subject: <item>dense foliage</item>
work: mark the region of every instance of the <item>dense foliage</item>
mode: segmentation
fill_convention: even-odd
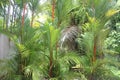
[[[119,64],[120,58],[120,18],[119,5],[120,0],[48,0],[43,3],[43,0],[0,0],[0,34],[4,34],[9,38],[9,42],[13,45],[10,49],[9,54],[6,59],[0,59],[0,79],[3,80],[120,80],[120,72],[119,67],[120,69],[120,62]]]

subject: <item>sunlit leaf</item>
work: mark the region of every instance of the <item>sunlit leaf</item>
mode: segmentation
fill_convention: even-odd
[[[120,10],[118,10],[110,9],[110,11],[109,9],[105,15],[107,16],[105,17],[110,17],[119,12]]]

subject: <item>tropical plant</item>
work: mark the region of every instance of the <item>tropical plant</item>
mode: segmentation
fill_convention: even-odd
[[[104,40],[106,39],[107,36],[109,31],[109,28],[105,27],[108,21],[111,18],[111,16],[113,16],[115,13],[119,12],[119,10],[116,10],[114,8],[113,9],[111,5],[109,5],[112,2],[104,1],[104,0],[99,0],[99,1],[95,0],[93,2],[92,0],[88,0],[86,3],[87,4],[87,7],[86,8],[88,8],[87,15],[88,16],[88,22],[83,25],[83,29],[86,32],[82,34],[82,41],[81,41],[84,47],[85,52],[89,61],[91,61],[89,63],[91,63],[92,66],[91,66],[91,69],[90,69],[91,71],[87,70],[90,74],[88,78],[88,80],[96,80],[96,79],[99,80],[100,79],[100,76],[101,74],[99,74],[98,72],[96,73],[95,72],[100,69],[105,69],[106,68],[107,71],[107,68],[105,67],[104,68],[102,67],[101,60],[103,62],[103,64],[106,64],[106,63],[104,63],[104,61],[103,61],[104,60],[103,58],[105,58],[103,56],[104,55],[104,49],[103,49]],[[103,75],[101,80],[107,79]],[[98,73],[99,74],[99,76],[97,77],[97,75],[93,75]],[[100,71],[103,71],[103,70],[100,70]],[[104,73],[103,72],[102,73],[104,75]],[[111,11],[113,12],[111,13]],[[100,58],[100,61],[99,61]],[[99,65],[101,65],[99,66]],[[95,67],[95,66],[97,66]],[[87,60],[87,59],[86,59]],[[103,60],[102,59],[103,59]],[[106,62],[106,61],[105,61]],[[90,68],[90,67],[89,68]],[[85,69],[86,70],[86,69]],[[106,72],[105,73],[106,73]],[[87,75],[88,76],[88,75]],[[107,77],[107,76],[106,76]],[[118,80],[118,79],[117,80]]]
[[[2,22],[2,26],[0,25],[0,33],[5,34],[7,35],[14,46],[14,52],[10,52],[12,53],[10,58],[2,60],[0,60],[0,79],[5,80],[61,80],[72,80],[76,79],[85,80],[119,80],[120,78],[113,73],[113,72],[110,65],[119,66],[119,63],[115,62],[111,59],[112,60],[107,60],[111,57],[105,54],[108,47],[115,44],[108,45],[107,43],[114,35],[114,38],[119,38],[119,35],[115,36],[117,34],[110,34],[106,41],[106,45],[104,48],[104,41],[108,35],[108,34],[110,30],[107,26],[108,26],[108,22],[114,14],[118,13],[119,12],[109,0],[73,0],[51,0],[51,5],[49,0],[44,6],[51,7],[47,12],[51,14],[47,14],[51,19],[46,21],[46,23],[44,23],[38,27],[36,28],[33,24],[34,18],[39,12],[40,7],[41,9],[41,5],[39,8],[39,0],[24,0],[26,1],[20,0],[9,0],[9,2],[3,4],[2,0],[0,6],[1,8],[2,6],[2,12],[0,15],[2,15],[3,17],[1,18],[0,23]],[[10,18],[8,14],[4,16],[3,15],[5,10],[5,6],[9,6],[12,5],[13,9],[12,18]],[[32,13],[31,19],[26,15],[29,13],[26,13],[28,7],[30,9]],[[118,47],[111,47],[118,51],[119,51],[119,44]],[[8,23],[9,21],[11,21],[9,26]],[[7,21],[3,20],[6,19]]]

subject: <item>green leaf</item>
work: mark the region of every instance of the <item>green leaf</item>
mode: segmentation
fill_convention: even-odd
[[[39,72],[37,70],[33,70],[32,77],[33,80],[39,80],[40,79],[39,75],[40,76]]]
[[[51,47],[53,47],[56,43],[58,39],[60,33],[59,29],[55,29],[55,28],[51,26],[50,29],[51,42]]]

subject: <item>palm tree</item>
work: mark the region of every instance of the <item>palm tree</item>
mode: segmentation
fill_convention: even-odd
[[[108,36],[109,29],[110,28],[106,27],[108,20],[110,20],[111,16],[112,16],[116,13],[120,11],[118,10],[114,10],[116,9],[112,6],[108,4],[112,3],[110,1],[100,0],[99,1],[95,0],[86,0],[86,5],[87,3],[88,7],[85,7],[88,9],[87,14],[88,18],[88,22],[83,25],[83,30],[84,28],[85,32],[86,33],[82,34],[83,39],[82,37],[82,42],[84,46],[86,51],[85,52],[90,62],[91,68],[89,67],[91,71],[90,70],[90,74],[88,78],[90,80],[94,80],[98,79],[99,80],[99,78],[95,75],[97,70],[101,67],[103,67],[104,63],[104,60],[103,56],[104,52],[103,47],[104,39],[105,41],[107,34]],[[99,70],[101,71],[102,71],[104,70]],[[106,64],[106,59],[105,62]],[[101,60],[102,58],[103,60]],[[102,61],[102,65],[101,63]],[[104,69],[102,68],[100,68],[102,69]],[[105,69],[105,66],[104,68]]]
[[[20,4],[19,6],[21,10],[19,14],[20,19],[18,23],[14,22],[15,23],[17,23],[11,27],[6,31],[2,29],[1,32],[2,32],[10,37],[10,40],[14,42],[15,53],[12,58],[5,60],[1,60],[0,63],[3,67],[0,67],[0,78],[4,80],[14,80],[12,79],[19,80],[35,80],[54,79],[63,80],[61,79],[71,80],[69,79],[96,80],[105,80],[110,79],[109,76],[112,76],[113,79],[118,80],[112,73],[108,71],[105,64],[108,63],[112,63],[111,61],[104,59],[98,58],[99,56],[101,57],[103,53],[103,42],[107,35],[109,31],[106,27],[106,24],[108,20],[109,20],[111,16],[118,12],[118,11],[113,8],[109,5],[110,2],[103,0],[87,0],[83,1],[75,0],[53,0],[52,9],[52,19],[41,26],[37,28],[35,28],[31,27],[33,20],[34,14],[38,14],[35,11],[38,3],[34,0],[27,1],[23,2],[18,0],[16,2]],[[79,38],[79,34],[82,38],[79,39],[81,39],[81,46],[84,47],[85,55],[79,56],[81,55],[77,54],[77,50],[72,50],[76,48],[76,38]],[[27,4],[29,2],[34,3],[31,5],[31,9],[33,13],[32,20],[32,21],[25,17],[25,10],[27,6],[23,4]],[[62,51],[61,52],[61,48],[66,48],[66,43],[68,47],[68,50]],[[85,31],[81,34],[79,30],[79,29]],[[21,13],[23,9],[23,14],[21,17]],[[76,2],[72,5],[71,4],[72,2]],[[79,1],[81,5],[77,4]],[[3,69],[5,66],[5,70]]]

